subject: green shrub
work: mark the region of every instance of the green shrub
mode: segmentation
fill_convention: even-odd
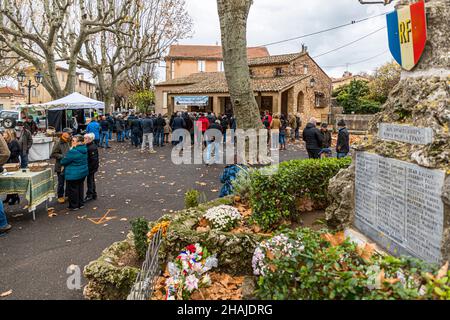
[[[375,254],[365,258],[361,250],[356,244],[346,240],[337,245],[333,245],[322,237],[323,233],[313,231],[309,229],[301,228],[294,231],[290,230],[283,233],[289,240],[302,243],[301,249],[293,249],[282,254],[265,254],[265,261],[269,266],[263,276],[260,276],[258,281],[257,296],[262,299],[289,300],[329,300],[381,300],[394,299],[399,300],[432,298],[423,290],[424,280],[422,276],[424,272],[435,272],[435,268],[415,259],[397,258],[390,256],[383,256]]]
[[[136,252],[138,255],[140,259],[144,259],[146,255],[146,253],[148,246],[147,239],[147,235],[150,230],[149,225],[147,220],[143,218],[138,218],[131,221],[132,230],[134,237],[134,242],[136,250]]]
[[[256,170],[251,173],[250,203],[253,210],[253,214],[252,218],[265,230],[271,229],[281,222],[282,219],[291,218],[297,213],[296,203],[296,199],[303,198],[309,198],[314,202],[316,210],[327,207],[327,191],[329,180],[337,174],[340,170],[349,166],[351,162],[350,158],[339,159],[331,158],[317,160],[294,160],[281,163],[276,171],[270,175],[265,174],[266,170]]]
[[[188,209],[196,207],[199,205],[200,192],[198,190],[194,190],[188,190],[185,195],[185,209]]]

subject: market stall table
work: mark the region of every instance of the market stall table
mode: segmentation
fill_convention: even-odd
[[[32,172],[27,169],[26,172],[21,171],[9,172],[0,175],[0,194],[12,194],[16,193],[20,194],[24,194],[28,202],[28,211],[33,213],[33,222],[36,219],[35,214],[36,208],[41,204],[45,202],[47,207],[49,201],[55,197],[55,184],[52,170],[51,168],[38,172]]]
[[[30,162],[38,161],[42,161],[49,160],[54,143],[52,137],[42,136],[34,136],[33,139],[33,144],[29,152],[29,158],[28,158]]]

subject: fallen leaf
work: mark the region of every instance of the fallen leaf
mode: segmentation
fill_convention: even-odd
[[[436,277],[437,280],[438,278],[438,280],[443,278],[448,275],[447,274],[449,266],[449,262],[447,261],[445,265],[438,271],[438,273]]]
[[[366,261],[370,261],[370,260],[374,253],[375,249],[375,244],[366,243],[364,246],[359,245],[357,248],[357,252],[360,257]]]
[[[120,221],[127,221],[129,219],[125,218],[121,218]]]
[[[9,290],[0,294],[0,297],[6,297],[12,294],[13,291],[11,290]]]
[[[335,234],[335,235],[327,233],[328,234],[322,234],[321,236],[324,240],[329,242],[333,247],[341,245],[345,240],[345,236],[344,232],[339,232]]]

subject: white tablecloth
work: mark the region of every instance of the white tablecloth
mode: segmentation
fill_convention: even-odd
[[[52,137],[33,137],[33,144],[30,150],[29,155],[29,162],[49,160],[54,143]]]

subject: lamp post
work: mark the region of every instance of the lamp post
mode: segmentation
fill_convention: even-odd
[[[34,79],[36,84],[33,84],[31,79],[29,77],[28,80],[28,84],[24,84],[25,80],[26,82],[27,77],[24,71],[20,71],[17,76],[17,80],[18,80],[20,86],[28,88],[28,103],[30,106],[31,102],[31,89],[33,88],[37,88],[41,84],[43,79],[43,75],[39,72],[38,72],[34,75]]]

